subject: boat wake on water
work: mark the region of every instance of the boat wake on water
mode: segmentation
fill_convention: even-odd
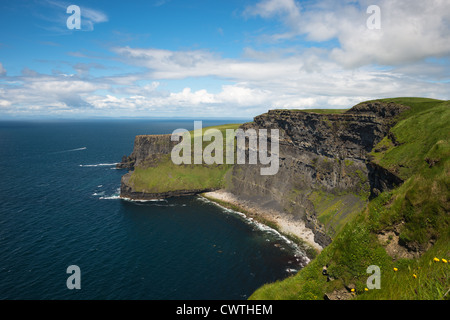
[[[50,153],[53,154],[65,153],[69,152],[82,151],[87,149],[87,147],[80,147],[82,148],[77,148],[73,149],[60,151]]]

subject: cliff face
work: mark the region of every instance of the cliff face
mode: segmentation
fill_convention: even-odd
[[[368,154],[377,143],[387,135],[396,115],[408,108],[394,103],[368,102],[356,106],[342,114],[322,114],[291,110],[273,110],[254,118],[253,122],[244,124],[241,129],[278,129],[280,134],[279,151],[280,156],[278,173],[272,176],[260,176],[260,165],[235,165],[226,178],[226,189],[242,200],[249,201],[262,208],[275,210],[292,218],[305,221],[307,227],[313,230],[316,242],[323,246],[328,245],[334,235],[351,215],[361,210],[371,194],[376,194],[403,182],[389,171],[374,164],[368,158]],[[124,157],[118,167],[131,169],[136,166],[151,165],[158,156],[170,153],[176,142],[170,141],[170,135],[136,136],[133,154]],[[174,194],[135,194],[129,184],[130,172],[122,178],[121,196],[133,198],[160,198]],[[195,194],[200,190],[193,190],[185,194]]]
[[[141,166],[152,166],[161,156],[170,154],[172,149],[178,142],[171,141],[171,137],[170,133],[165,135],[140,135],[135,137],[133,152],[128,156],[123,156],[122,161],[116,165],[117,168],[122,169],[127,169],[132,170],[136,167]],[[147,193],[135,191],[133,185],[130,180],[133,171],[130,171],[121,178],[120,196],[124,198],[145,200],[160,199],[175,196],[196,194],[189,191],[182,193],[178,192],[152,193]]]
[[[165,135],[140,135],[135,137],[134,146],[133,151],[130,156],[123,156],[121,163],[117,164],[116,168],[127,169],[132,169],[136,166],[143,165],[147,162],[151,161],[153,157],[159,155],[170,154],[172,149],[178,142],[171,141],[171,137],[170,133]]]

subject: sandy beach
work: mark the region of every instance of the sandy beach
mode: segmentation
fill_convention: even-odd
[[[277,211],[264,209],[248,201],[244,201],[240,199],[233,194],[224,190],[217,190],[219,191],[208,192],[204,194],[206,198],[214,199],[228,203],[242,209],[245,213],[249,213],[255,218],[261,217],[265,220],[271,221],[277,224],[280,232],[286,234],[292,234],[302,239],[317,250],[321,251],[322,247],[314,241],[314,235],[312,231],[306,227],[304,222],[292,219],[287,214]]]

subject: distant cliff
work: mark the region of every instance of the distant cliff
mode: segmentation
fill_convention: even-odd
[[[121,162],[115,167],[122,169],[132,169],[136,166],[151,161],[154,156],[166,154],[170,154],[172,148],[179,142],[174,142],[170,140],[171,134],[167,134],[165,135],[140,135],[135,137],[134,146],[133,151],[130,156],[124,156]]]
[[[398,104],[375,101],[360,104],[342,114],[327,114],[294,110],[272,110],[267,113],[255,117],[253,122],[242,125],[241,129],[280,129],[280,167],[278,173],[272,176],[260,176],[260,165],[235,165],[225,174],[223,187],[243,200],[252,202],[261,207],[276,210],[291,217],[305,221],[307,226],[314,232],[316,242],[323,246],[328,245],[332,238],[352,215],[361,210],[370,197],[403,182],[397,175],[371,161],[368,155],[377,143],[389,134],[389,130],[395,122],[395,116],[408,108]],[[171,135],[159,135],[155,136],[137,136],[132,154],[124,157],[118,167],[131,169],[158,165],[158,160],[168,155],[176,143],[169,140]],[[129,182],[133,174],[131,171],[122,178],[121,196],[138,199],[155,198],[204,192],[212,188],[156,192],[148,192],[136,191],[134,184]]]
[[[170,154],[172,148],[178,143],[171,141],[171,134],[167,134],[165,135],[140,135],[135,137],[133,152],[128,156],[124,156],[121,162],[115,166],[120,169],[128,169],[132,170],[136,167],[142,166],[143,167],[155,165],[162,156]],[[180,193],[171,191],[165,192],[157,192],[153,193],[136,191],[130,180],[133,172],[131,171],[122,177],[120,191],[121,197],[125,198],[145,200],[150,199],[160,199],[172,196],[191,195],[196,193],[189,191]]]
[[[130,171],[122,177],[120,192],[122,198],[126,198],[143,200],[158,199],[170,197],[192,195],[220,189],[224,187],[223,175],[231,169],[232,165],[227,164],[219,165],[194,164],[188,165],[175,165],[171,160],[171,152],[173,148],[178,142],[171,141],[171,134],[165,135],[140,135],[135,138],[133,152],[128,156],[123,157],[121,163],[117,164],[117,168],[124,169],[129,169]],[[224,132],[228,129],[237,129],[241,124],[229,124],[215,127]]]

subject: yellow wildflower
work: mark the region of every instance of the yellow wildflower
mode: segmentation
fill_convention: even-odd
[[[414,276],[412,277],[416,279],[417,277],[417,275],[416,274],[411,275]]]
[[[394,267],[393,269],[396,273],[398,270],[398,268]]]
[[[369,291],[369,289],[367,288],[363,289],[366,291]]]
[[[449,262],[445,259],[441,259],[443,263],[446,263]]]
[[[440,260],[436,257],[432,260],[435,262],[439,262]]]

